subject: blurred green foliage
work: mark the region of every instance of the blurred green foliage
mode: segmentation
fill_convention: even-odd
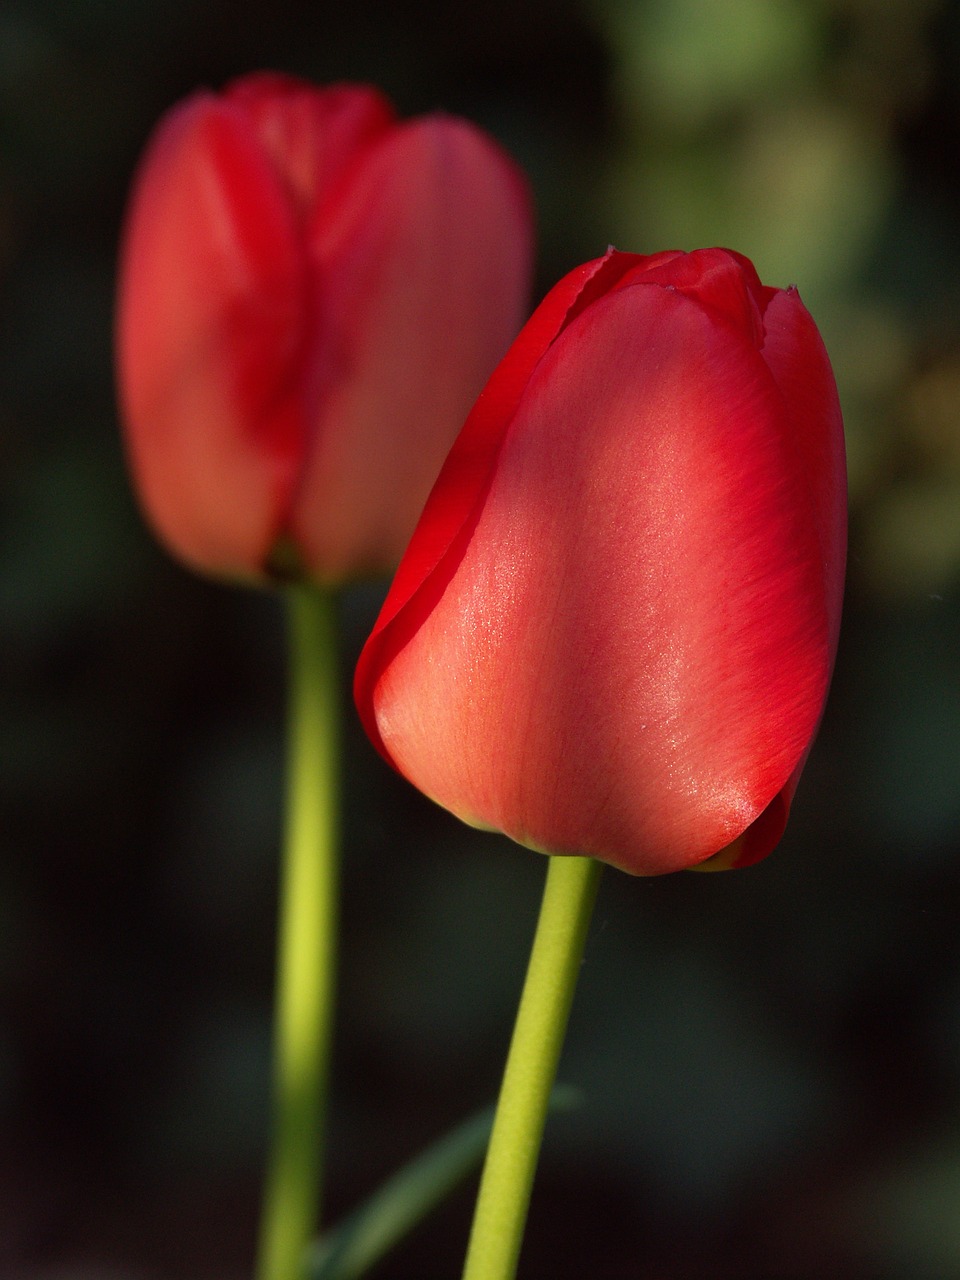
[[[158,114],[185,92],[261,66],[382,84],[407,114],[444,106],[490,128],[529,170],[540,210],[540,291],[610,243],[635,252],[724,243],[753,257],[767,282],[799,285],[835,360],[848,429],[852,510],[848,606],[833,695],[781,850],[745,874],[641,881],[606,874],[562,1074],[584,1091],[584,1106],[551,1124],[522,1269],[527,1278],[943,1280],[960,1266],[960,318],[960,11],[947,0],[566,0],[554,3],[277,5],[9,0],[0,12],[0,1208],[0,1271],[6,1278],[243,1276],[252,1253],[266,1104],[275,853],[279,827],[283,647],[276,601],[195,580],[166,559],[140,524],[125,476],[110,375],[113,262],[126,190],[137,154]],[[340,1216],[413,1153],[494,1094],[544,869],[537,856],[461,828],[385,771],[351,721],[340,1038],[336,1066],[330,1213]],[[468,1191],[376,1273],[385,1280],[457,1274],[470,1211]],[[378,608],[379,586],[346,596],[344,678]]]
[[[942,468],[944,442],[957,440],[957,310],[960,251],[949,202],[956,192],[943,149],[956,145],[956,103],[942,102],[957,68],[955,15],[934,0],[769,3],[765,0],[686,0],[682,2],[598,1],[597,14],[616,54],[611,82],[622,125],[602,197],[620,241],[689,246],[710,243],[736,245],[753,258],[764,281],[796,284],[821,325],[843,391],[852,493],[869,528],[860,548],[870,589],[900,599],[916,590],[937,591],[955,581],[960,557],[960,477]],[[920,395],[924,407],[907,406]]]

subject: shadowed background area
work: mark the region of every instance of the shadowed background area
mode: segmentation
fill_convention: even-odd
[[[405,115],[441,108],[475,118],[528,169],[538,203],[541,245],[536,298],[568,269],[613,244],[631,252],[725,244],[753,257],[765,282],[798,285],[833,354],[848,428],[852,524],[848,601],[833,694],[781,848],[764,864],[739,874],[641,880],[605,873],[560,1078],[583,1089],[582,1106],[549,1126],[521,1270],[527,1280],[768,1280],[772,1277],[937,1280],[960,1271],[960,318],[960,10],[944,0],[557,0],[553,3],[273,5],[269,11],[217,2],[9,0],[0,15],[0,1276],[21,1280],[220,1280],[250,1273],[266,1121],[276,854],[280,825],[284,659],[281,611],[275,598],[196,580],[165,557],[142,526],[126,479],[113,399],[110,336],[115,245],[132,166],[157,116],[181,95],[259,67],[381,84]],[[328,1217],[344,1213],[407,1158],[495,1093],[545,869],[539,856],[463,828],[387,772],[349,713],[341,992],[328,1184]],[[384,1280],[457,1275],[471,1211],[469,1187],[375,1273]],[[345,684],[384,591],[380,583],[343,597]]]

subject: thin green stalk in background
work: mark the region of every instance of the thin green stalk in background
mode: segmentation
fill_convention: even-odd
[[[499,1097],[495,1121],[479,1191],[463,1280],[511,1280],[515,1276],[549,1099],[566,1030],[602,865],[591,858],[551,856],[543,900]]]
[[[318,1224],[335,971],[338,873],[339,713],[335,602],[333,596],[302,585],[288,590],[290,675],[285,843],[280,887],[274,1044],[273,1127],[265,1184],[257,1272],[258,1280],[295,1280],[302,1274],[308,1245]]]

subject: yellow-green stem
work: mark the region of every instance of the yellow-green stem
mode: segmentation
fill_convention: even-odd
[[[307,587],[294,587],[287,593],[290,658],[286,822],[280,889],[274,1030],[273,1129],[265,1182],[257,1272],[258,1280],[296,1280],[302,1273],[306,1249],[318,1226],[335,970],[338,873],[339,706],[335,606],[333,596]]]
[[[515,1275],[548,1105],[566,1029],[599,880],[600,864],[588,858],[550,857],[544,895],[497,1106],[496,1117],[482,1177],[462,1280],[511,1280]]]

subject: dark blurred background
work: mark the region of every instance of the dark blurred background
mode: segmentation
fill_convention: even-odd
[[[18,1280],[232,1280],[250,1273],[265,1130],[284,681],[283,619],[276,599],[198,580],[168,560],[141,525],[126,479],[111,386],[111,321],[115,245],[131,168],[157,115],[184,93],[259,67],[381,83],[406,115],[440,107],[476,118],[528,168],[541,217],[538,297],[566,270],[613,244],[636,252],[724,243],[753,256],[766,282],[798,284],[833,353],[848,427],[852,526],[848,605],[833,695],[781,849],[746,873],[639,880],[606,872],[560,1076],[585,1092],[580,1111],[550,1121],[522,1266],[525,1280],[946,1279],[960,1270],[960,16],[945,0],[486,0],[481,5],[275,2],[267,9],[219,0],[3,0],[0,26],[0,1275]],[[545,868],[538,856],[466,830],[387,773],[348,714],[344,937],[327,1216],[343,1214],[399,1164],[495,1093]],[[377,1271],[382,1280],[427,1280],[458,1275],[471,1206],[470,1187]],[[345,683],[383,591],[369,587],[344,599]]]

